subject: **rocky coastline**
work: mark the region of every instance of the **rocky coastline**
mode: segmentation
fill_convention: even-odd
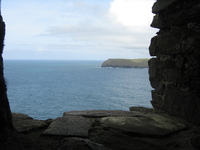
[[[99,150],[132,150],[134,147],[134,150],[167,150],[171,149],[173,150],[182,149],[195,150],[200,148],[200,143],[198,142],[200,138],[200,128],[193,125],[183,120],[169,116],[166,114],[161,112],[157,112],[153,109],[138,107],[131,107],[130,111],[114,110],[94,110],[76,111],[64,112],[63,116],[55,119],[41,120],[36,120],[25,114],[17,113],[12,113],[14,126],[16,131],[12,133],[10,139],[6,145],[0,147],[0,149],[23,150]]]

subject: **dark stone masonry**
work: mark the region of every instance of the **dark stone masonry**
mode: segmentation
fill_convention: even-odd
[[[151,39],[151,43],[149,49],[150,55],[156,57],[149,60],[149,72],[151,85],[155,90],[152,91],[152,104],[155,109],[163,111],[173,116],[179,117],[184,119],[196,125],[200,125],[200,16],[200,0],[170,0],[166,1],[162,0],[158,0],[153,6],[152,11],[156,14],[151,25],[153,27],[160,29],[156,36]]]
[[[149,48],[150,54],[153,58],[149,60],[149,77],[151,85],[154,89],[152,92],[152,104],[154,109],[139,107],[131,107],[130,111],[112,110],[88,110],[82,111],[64,112],[63,116],[54,119],[42,120],[36,120],[25,114],[17,113],[11,113],[6,92],[6,84],[3,72],[3,59],[2,55],[4,43],[5,29],[5,25],[0,15],[0,150],[133,150],[200,150],[200,69],[200,0],[157,0],[151,10],[156,14],[151,25],[151,26],[159,29],[157,36],[153,37]]]

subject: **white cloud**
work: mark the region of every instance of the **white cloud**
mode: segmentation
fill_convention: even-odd
[[[151,8],[153,4],[154,1],[152,0],[113,0],[111,4],[111,6],[109,10],[109,14],[113,21],[117,22],[125,26],[130,27],[138,28],[143,29],[147,28],[147,26],[151,23],[152,19],[153,16],[151,12]]]

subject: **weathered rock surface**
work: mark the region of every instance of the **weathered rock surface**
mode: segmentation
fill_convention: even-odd
[[[10,144],[0,148],[1,149],[24,150],[39,150],[37,149],[46,150],[62,150],[66,149],[73,150],[110,150],[123,150],[121,149],[130,150],[142,150],[146,149],[151,150],[186,149],[191,150],[195,150],[199,148],[199,142],[200,128],[192,125],[182,120],[170,116],[164,113],[154,111],[156,110],[139,107],[130,107],[132,111],[110,110],[99,110],[77,111],[65,112],[63,116],[53,120],[42,121],[33,119],[27,115],[18,113],[13,113],[13,120],[15,127],[19,132],[12,134],[12,140]]]
[[[168,1],[161,0],[157,0],[156,4],[155,2],[152,8],[152,12],[155,13],[156,13],[166,10],[170,9],[170,6],[179,0],[166,0]]]
[[[96,143],[90,140],[81,138],[73,137],[69,137],[71,138],[66,138],[61,142],[63,143],[62,146],[60,146],[58,150],[111,150],[111,149],[106,147],[101,144]]]
[[[18,113],[12,113],[13,119],[14,128],[15,128],[17,132],[25,133],[30,132],[34,130],[37,130],[41,128],[47,127],[49,124],[48,122],[40,120],[36,120],[29,116],[24,114]]]
[[[154,143],[154,140],[150,142],[146,142],[144,137],[141,138],[136,135],[134,136],[127,135],[119,132],[115,130],[103,130],[105,131],[101,132],[95,136],[91,136],[91,138],[90,139],[103,145],[112,149],[113,150],[167,150],[164,145],[157,145],[155,141]],[[98,132],[98,129],[94,131],[94,132]],[[149,139],[148,137],[147,139]]]
[[[141,134],[145,135],[158,136],[165,136],[187,128],[187,126],[183,123],[180,122],[176,120],[176,121],[169,118],[164,117],[159,115],[154,115],[150,116],[145,116],[129,117],[123,116],[125,117],[107,117],[100,119],[100,122],[108,127],[109,127],[123,131],[127,132],[130,134],[136,134],[141,135]]]
[[[163,116],[151,113],[145,114],[141,112],[137,111],[133,111],[129,112],[130,111],[110,110],[89,110],[87,111],[78,111],[66,112],[64,113],[64,117],[68,118],[68,115],[76,116],[81,116],[91,118],[96,118],[99,122],[105,126],[119,130],[131,133],[148,135],[157,136],[163,136],[182,130],[187,128],[187,127],[182,121],[174,120],[171,117]]]
[[[43,133],[45,135],[51,135],[68,136],[86,137],[90,136],[89,135],[89,130],[92,129],[92,121],[86,118],[84,118],[80,116],[66,116],[64,117],[55,119],[50,125]]]
[[[79,116],[91,118],[99,118],[111,116],[137,116],[137,113],[140,113],[138,114],[143,115],[139,112],[131,112],[127,111],[119,110],[84,110],[82,111],[74,111],[64,112],[63,116],[65,117],[66,116]]]

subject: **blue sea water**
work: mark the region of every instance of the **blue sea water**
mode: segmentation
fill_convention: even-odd
[[[5,60],[4,65],[4,72],[7,84],[8,92],[8,97],[10,102],[11,112],[18,112],[27,114],[36,119],[44,119],[60,117],[65,111],[84,110],[127,110],[132,106],[138,106],[151,107],[150,101],[151,97],[150,93],[151,89],[149,81],[148,72],[148,68],[120,68],[100,68],[102,61],[75,61],[31,60]]]

